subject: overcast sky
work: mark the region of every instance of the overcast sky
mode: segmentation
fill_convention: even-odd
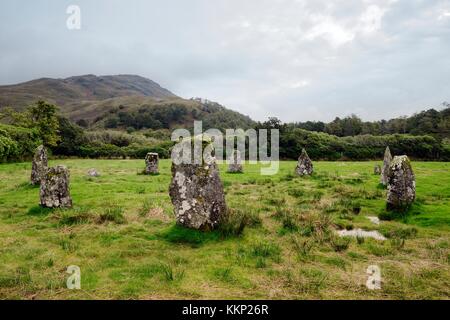
[[[331,120],[336,116],[344,116],[354,113],[366,120],[375,120],[410,114],[429,107],[438,107],[442,102],[450,100],[450,0],[221,0],[81,0],[63,1],[41,0],[0,0],[0,84],[10,84],[42,77],[65,77],[84,74],[108,75],[113,74],[137,74],[152,79],[182,97],[201,97],[213,100],[262,121],[270,116],[278,117],[284,121]],[[81,8],[81,30],[68,30],[66,9],[73,3]]]

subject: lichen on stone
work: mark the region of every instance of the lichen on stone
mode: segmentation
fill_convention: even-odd
[[[298,163],[296,169],[296,174],[300,176],[311,175],[313,172],[313,166],[312,162],[307,153],[305,149],[302,149],[301,155],[299,156]]]
[[[388,183],[388,179],[391,162],[392,161],[392,157],[389,146],[387,146],[385,150],[384,158],[383,161],[383,165],[381,171],[380,183],[384,185],[385,187]]]
[[[40,193],[40,204],[42,207],[53,208],[67,208],[72,207],[72,200],[70,194],[70,184],[69,177],[70,177],[68,169],[64,166],[55,166],[57,167],[48,168],[45,175],[41,182]]]
[[[46,149],[43,145],[40,145],[36,150],[33,159],[32,163],[31,180],[31,184],[36,185],[40,185],[43,178],[46,173],[48,166],[48,157]]]
[[[388,180],[387,207],[388,210],[395,210],[402,211],[408,209],[415,199],[416,195],[416,185],[415,178],[409,158],[406,156],[396,156],[391,162],[389,170]]]
[[[217,228],[225,216],[227,212],[223,187],[219,174],[219,170],[214,157],[210,157],[207,162],[204,160],[200,163],[182,163],[178,164],[172,161],[172,179],[169,190],[170,197],[174,207],[174,211],[176,218],[178,224],[190,228],[201,230],[211,230]],[[208,143],[202,143],[202,151],[211,145]]]
[[[150,175],[154,175],[159,174],[159,157],[158,153],[147,153],[146,157],[145,158],[145,174]]]

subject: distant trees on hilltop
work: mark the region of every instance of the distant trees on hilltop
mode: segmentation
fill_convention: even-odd
[[[450,104],[444,103],[444,109],[440,111],[433,109],[426,110],[409,117],[401,117],[392,119],[387,121],[385,120],[370,122],[365,122],[355,115],[353,115],[343,118],[336,117],[333,121],[329,123],[309,121],[305,122],[298,122],[287,125],[296,128],[300,128],[310,131],[323,132],[340,137],[363,135],[367,134],[374,135],[399,134],[424,135],[431,135],[436,138],[441,139],[450,137]]]

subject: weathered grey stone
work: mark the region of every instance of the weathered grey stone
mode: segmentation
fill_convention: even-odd
[[[48,164],[48,159],[47,152],[44,146],[42,145],[36,149],[33,159],[32,163],[31,180],[31,184],[35,185],[39,185],[45,174],[47,170]]]
[[[313,172],[313,165],[305,149],[302,149],[301,155],[300,155],[296,169],[296,174],[302,176],[307,175],[311,175]]]
[[[239,150],[234,150],[232,156],[230,157],[230,161],[228,169],[229,174],[230,173],[243,173],[243,169],[241,157],[241,154]]]
[[[94,177],[99,177],[100,175],[100,173],[94,168],[90,168],[92,169],[89,169],[87,173],[89,175],[87,176]]]
[[[374,168],[374,175],[380,175],[382,171],[381,166],[379,165],[375,165]]]
[[[174,211],[176,218],[178,224],[190,228],[201,230],[210,230],[214,229],[220,225],[227,213],[224,193],[223,188],[215,158],[211,155],[207,160],[202,159],[198,164],[193,161],[176,162],[172,153],[172,179],[169,190],[170,197],[174,207]],[[203,144],[203,150],[207,146],[213,147],[211,144]]]
[[[387,207],[388,210],[403,210],[408,208],[415,200],[416,190],[415,178],[409,158],[406,156],[396,156],[392,161],[390,166],[388,180]]]
[[[384,157],[382,169],[381,174],[380,183],[386,186],[388,182],[389,170],[392,159],[392,156],[389,147],[386,147]]]
[[[72,207],[72,200],[70,195],[69,184],[69,173],[68,169],[64,166],[58,166],[49,168],[48,169],[42,180],[40,190],[40,202],[41,206],[51,208],[63,208]]]
[[[158,153],[147,153],[146,157],[145,158],[145,166],[146,164],[145,170],[145,174],[149,174],[147,175],[154,174],[158,174],[159,172],[159,166],[158,168],[159,162],[159,157]]]

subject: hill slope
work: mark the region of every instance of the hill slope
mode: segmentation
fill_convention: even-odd
[[[136,75],[122,75],[106,76],[84,75],[61,79],[43,78],[27,82],[14,85],[0,86],[0,107],[10,106],[17,110],[22,110],[28,105],[40,99],[45,100],[63,107],[67,104],[72,103],[77,103],[81,101],[100,101],[106,99],[127,96],[142,96],[160,99],[177,98],[177,96],[153,81]]]
[[[154,129],[181,127],[192,127],[194,120],[203,120],[205,128],[241,128],[246,129],[256,124],[250,118],[239,113],[228,109],[216,103],[200,99],[182,99],[153,81],[136,75],[125,75],[105,76],[85,75],[63,79],[44,78],[14,85],[0,86],[0,109],[7,106],[20,111],[38,100],[44,100],[57,105],[64,116],[83,125],[98,128],[114,128],[123,129],[131,127],[137,129],[149,128]]]

